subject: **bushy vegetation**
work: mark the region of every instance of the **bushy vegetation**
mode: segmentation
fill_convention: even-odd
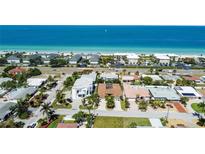
[[[113,96],[107,96],[105,97],[106,103],[106,107],[110,109],[113,109],[115,107],[115,103],[114,98]]]

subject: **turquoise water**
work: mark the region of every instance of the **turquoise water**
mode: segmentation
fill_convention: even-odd
[[[189,55],[192,54],[198,55],[205,54],[205,26],[39,26],[25,26],[0,26],[0,50],[3,51],[34,51],[65,52],[98,52],[105,53],[122,52],[151,53],[174,53],[182,55],[183,54]]]
[[[111,47],[95,47],[93,46],[77,47],[55,46],[19,46],[9,45],[7,46],[0,46],[0,50],[3,51],[10,51],[29,52],[27,51],[36,52],[34,51],[43,52],[66,52],[85,53],[117,53],[115,52],[124,53],[128,53],[133,52],[141,54],[142,53],[150,54],[155,53],[172,53],[181,55],[185,54],[188,55],[198,55],[205,54],[205,49],[201,48],[194,49],[190,48],[170,48],[150,47],[115,47],[117,46]]]

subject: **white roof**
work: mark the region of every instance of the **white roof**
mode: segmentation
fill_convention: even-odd
[[[152,127],[157,128],[163,128],[163,126],[160,120],[161,119],[154,118],[150,118],[149,120],[152,126]]]
[[[27,82],[29,86],[34,86],[38,87],[39,86],[48,79],[42,78],[30,78],[26,80],[28,81]]]
[[[200,97],[202,96],[198,93],[197,92],[193,87],[187,86],[176,86],[175,88],[179,94],[185,97]]]
[[[148,77],[152,78],[154,81],[158,80],[156,81],[161,81],[162,79],[160,76],[156,75],[150,75],[142,74],[143,79],[144,77]]]
[[[91,86],[89,85],[93,85],[93,83],[96,79],[96,74],[97,73],[93,72],[87,75],[83,75],[78,79],[76,80],[73,86],[73,88],[85,88]]]
[[[155,54],[154,56],[158,59],[165,60],[169,60],[171,58],[167,56],[168,55],[160,54]]]
[[[113,72],[111,73],[105,73],[105,72],[101,74],[100,77],[106,79],[118,79],[118,75],[117,74]]]
[[[138,55],[134,53],[129,53],[128,55],[127,53],[127,58],[130,59],[139,59],[139,55]]]
[[[133,76],[125,75],[127,76],[122,76],[122,80],[134,80],[134,76]]]

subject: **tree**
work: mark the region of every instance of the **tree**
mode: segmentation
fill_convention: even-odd
[[[147,102],[143,101],[140,101],[138,105],[138,109],[142,111],[146,111],[148,106]]]
[[[0,87],[8,90],[13,89],[15,89],[17,85],[16,81],[14,80],[10,81],[3,82],[0,86]]]
[[[75,120],[75,122],[80,123],[84,122],[86,117],[85,113],[83,111],[79,111],[79,112],[73,115],[72,118],[76,119]]]
[[[11,66],[7,66],[6,69],[5,67],[3,71],[6,73],[7,73],[11,70],[17,67],[12,65]]]
[[[50,75],[49,74],[48,81],[49,82],[53,82],[54,80],[54,78]]]
[[[62,67],[66,65],[67,65],[67,61],[65,59],[61,58],[54,58],[50,60],[50,63],[51,67]]]
[[[128,127],[129,128],[136,128],[137,127],[137,123],[135,122],[131,122]]]
[[[7,64],[7,59],[3,57],[1,58],[0,59],[0,66]]]
[[[128,98],[125,98],[125,108],[129,108],[130,106],[130,102],[129,104]]]
[[[153,81],[153,79],[152,78],[147,76],[148,77],[144,77],[143,79],[143,83],[146,85],[151,85]]]
[[[188,101],[189,101],[189,98],[185,97],[182,97],[181,99],[181,103],[185,106],[186,106]]]
[[[68,76],[64,82],[64,86],[67,88],[70,87],[74,84],[74,80],[73,77],[70,76],[69,78]]]
[[[198,105],[202,110],[202,112],[205,112],[205,102],[204,101],[198,104]]]
[[[151,75],[153,72],[153,68],[151,67],[149,71],[150,71]]]
[[[115,106],[114,97],[112,96],[106,96],[105,99],[106,100],[106,104],[107,108],[109,108],[113,109]]]
[[[30,115],[30,111],[28,109],[29,106],[28,103],[21,100],[18,100],[16,105],[10,107],[10,111],[16,116],[17,116],[21,119],[27,119]]]
[[[28,76],[32,77],[33,76],[37,76],[42,74],[41,71],[37,68],[32,68],[28,69],[28,73],[27,71]]]
[[[50,120],[54,113],[54,112],[49,104],[45,103],[42,105],[42,107],[40,111],[43,112],[43,115],[46,115],[47,122],[48,124]]]
[[[39,55],[33,55],[30,59],[29,58],[30,66],[33,66],[42,65],[43,63],[42,57]]]

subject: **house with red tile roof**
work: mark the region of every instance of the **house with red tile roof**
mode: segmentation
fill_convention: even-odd
[[[200,77],[188,75],[182,77],[185,78],[183,79],[190,81],[197,82],[195,83],[200,83],[201,81]]]
[[[8,73],[12,75],[22,74],[23,72],[27,72],[26,71],[24,68],[20,67],[16,67],[16,68],[9,70]]]
[[[120,84],[113,84],[109,83],[105,84],[106,83],[100,83],[98,86],[98,94],[101,98],[105,98],[105,96],[112,95],[110,96],[118,97],[122,96],[122,90]]]
[[[77,128],[77,126],[78,128],[77,123],[59,123],[57,126],[57,128]]]

